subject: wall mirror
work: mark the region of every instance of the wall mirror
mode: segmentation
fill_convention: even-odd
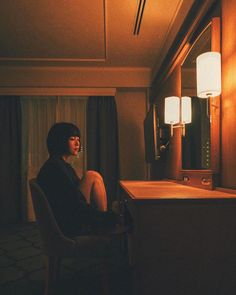
[[[190,96],[192,99],[192,123],[186,125],[186,133],[185,137],[182,137],[182,176],[183,176],[182,180],[188,180],[195,174],[202,184],[202,179],[203,180],[212,187],[213,176],[219,174],[219,134],[220,99],[219,97],[207,99],[198,98],[197,95],[196,70],[196,58],[202,53],[210,51],[220,51],[220,21],[219,17],[215,17],[202,31],[191,47],[181,65],[181,96]],[[205,175],[210,175],[208,176],[206,181]]]
[[[211,25],[208,26],[201,34],[197,40],[195,41],[181,67],[181,96],[190,96],[192,99],[192,123],[186,125],[186,133],[184,137],[182,137],[182,169],[194,170],[203,169],[211,169],[211,159],[210,155],[211,151],[210,146],[211,146],[210,131],[210,118],[209,103],[208,99],[202,99],[197,97],[196,76],[196,58],[201,54],[205,52],[211,51]]]

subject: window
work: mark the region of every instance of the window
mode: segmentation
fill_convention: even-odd
[[[48,157],[48,154],[46,144],[46,139],[48,131],[55,122],[61,122],[61,121],[74,123],[80,128],[81,134],[82,151],[78,158],[72,160],[71,164],[74,168],[79,176],[80,178],[86,169],[86,109],[87,97],[71,96],[62,96],[58,97],[52,96],[27,96],[21,97],[22,117],[22,173],[23,177],[22,182],[22,190],[25,195],[27,211],[27,220],[31,221],[35,220],[30,194],[27,188],[28,180],[31,178],[36,177],[39,170]]]

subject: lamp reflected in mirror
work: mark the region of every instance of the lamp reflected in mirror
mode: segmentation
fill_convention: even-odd
[[[185,136],[185,125],[191,123],[192,112],[191,105],[191,98],[186,96],[180,98],[176,96],[172,96],[170,97],[166,97],[165,100],[165,111],[164,120],[165,124],[169,124],[171,129],[171,137],[173,136],[173,132],[174,128],[181,128],[182,132],[182,136]]]

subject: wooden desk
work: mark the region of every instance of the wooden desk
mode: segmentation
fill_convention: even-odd
[[[130,258],[134,268],[134,287],[133,294],[144,295],[172,295],[232,294],[236,294],[236,194],[206,190],[190,187],[167,181],[120,181],[121,195],[125,202],[125,210],[131,217],[133,224],[133,232],[129,235]]]

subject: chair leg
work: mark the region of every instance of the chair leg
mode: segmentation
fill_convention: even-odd
[[[58,281],[59,275],[60,261],[59,257],[51,256],[47,256],[46,259],[46,271],[45,275],[46,275],[45,281],[46,279],[45,290],[45,295],[50,295],[54,294],[56,282]]]

